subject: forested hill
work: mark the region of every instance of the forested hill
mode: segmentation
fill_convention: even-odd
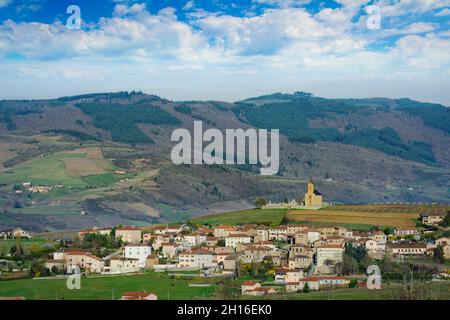
[[[0,225],[11,225],[20,221],[40,230],[46,225],[56,228],[65,228],[135,222],[140,223],[178,220],[193,215],[252,207],[255,198],[260,196],[273,201],[296,198],[303,194],[306,180],[312,175],[326,200],[338,203],[395,202],[450,202],[450,109],[442,105],[405,99],[372,98],[368,99],[325,99],[303,91],[290,94],[277,93],[232,103],[216,101],[172,101],[153,95],[134,92],[97,93],[46,100],[0,101]],[[205,128],[255,128],[281,129],[280,174],[269,179],[260,177],[258,168],[251,166],[175,166],[170,162],[171,134],[176,127],[192,130],[194,120],[202,120]],[[47,194],[30,194],[22,186],[23,181],[51,188]]]

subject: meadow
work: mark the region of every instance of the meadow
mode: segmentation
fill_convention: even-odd
[[[3,172],[0,176],[0,184],[7,184],[20,183],[28,181],[35,185],[40,185],[51,186],[57,184],[63,184],[67,187],[75,188],[88,186],[92,183],[96,183],[98,179],[101,185],[103,180],[111,181],[111,176],[115,176],[110,172],[115,169],[109,160],[102,158],[101,153],[99,154],[98,148],[88,148],[71,151],[64,151],[38,157],[29,160],[15,166]],[[117,176],[116,180],[120,179]]]
[[[132,291],[147,291],[157,294],[159,300],[175,299],[199,299],[211,297],[214,293],[217,287],[216,283],[221,278],[206,278],[195,276],[187,278],[169,276],[167,273],[156,273],[150,271],[142,274],[113,276],[98,276],[82,277],[80,290],[68,290],[66,284],[66,279],[31,279],[0,281],[0,296],[23,296],[27,299],[34,300],[54,300],[58,299],[71,300],[106,300],[119,299],[123,292]],[[188,284],[209,284],[209,286],[191,287]]]

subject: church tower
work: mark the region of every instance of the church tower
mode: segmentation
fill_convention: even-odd
[[[322,201],[322,194],[314,188],[314,184],[312,179],[311,178],[307,185],[307,191],[305,195],[304,201],[304,205],[306,206],[313,207],[317,207],[322,206],[323,202]]]
[[[307,186],[307,190],[308,194],[313,194],[314,192],[314,184],[312,180],[313,179],[310,179]]]

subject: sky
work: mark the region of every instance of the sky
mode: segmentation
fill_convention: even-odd
[[[173,100],[214,100],[235,101],[249,97],[277,92],[309,91],[318,96],[333,98],[356,97],[407,97],[423,101],[436,102],[450,106],[450,0],[168,0],[133,1],[119,0],[0,0],[0,99],[52,98],[85,93],[130,90],[139,90]],[[68,28],[67,21],[71,14],[66,11],[71,4],[80,7],[81,29]],[[379,17],[380,25],[372,24]]]

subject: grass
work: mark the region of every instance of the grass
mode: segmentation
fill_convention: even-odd
[[[32,159],[24,162],[3,173],[0,177],[0,183],[5,184],[20,183],[25,181],[29,181],[36,185],[47,185],[64,184],[65,186],[76,187],[82,187],[88,185],[90,181],[86,181],[81,178],[81,173],[76,176],[71,176],[70,172],[67,171],[64,160],[71,159],[78,159],[77,160],[87,159],[85,154],[81,153],[65,152],[56,152],[56,153],[42,157]],[[104,165],[105,169],[108,166]]]
[[[30,249],[33,246],[41,247],[43,245],[49,242],[43,239],[38,239],[32,238],[34,239],[21,239],[21,244],[22,248],[26,251]],[[9,239],[7,240],[0,240],[0,255],[9,253],[11,248],[11,247],[16,245],[16,240],[14,239]],[[0,287],[1,289],[1,284]]]
[[[83,277],[81,280],[81,290],[68,290],[66,286],[66,280],[62,279],[29,279],[4,281],[0,282],[0,296],[23,296],[27,299],[52,300],[56,299],[75,300],[106,300],[119,299],[122,293],[128,291],[146,291],[156,293],[159,300],[174,299],[198,299],[210,297],[214,294],[217,285],[213,283],[208,287],[189,287],[189,283],[208,283],[208,281],[216,282],[220,278],[208,279],[198,277],[174,279],[170,277],[165,273],[148,272],[144,274],[124,276],[102,276],[89,278]]]
[[[254,209],[252,210],[245,210],[241,211],[210,215],[198,217],[190,220],[190,222],[201,224],[209,224],[213,225],[224,224],[232,225],[247,224],[256,224],[277,225],[281,224],[287,211],[288,210],[282,209],[265,210],[259,209]]]

